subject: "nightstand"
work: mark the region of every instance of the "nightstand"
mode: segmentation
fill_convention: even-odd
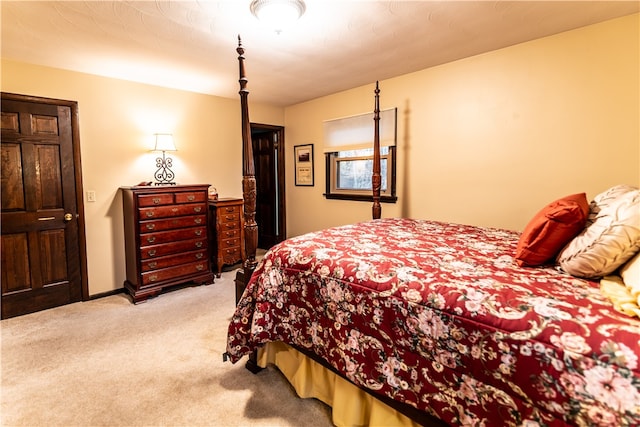
[[[245,257],[244,238],[244,225],[243,200],[234,198],[221,198],[214,200],[209,199],[208,203],[209,207],[209,218],[212,254],[211,262],[213,266],[218,266],[215,270],[217,277],[220,277],[223,265],[232,265],[243,261]]]

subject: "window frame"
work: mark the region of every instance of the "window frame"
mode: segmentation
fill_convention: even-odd
[[[326,199],[332,199],[373,202],[373,198],[372,189],[362,190],[339,190],[336,188],[337,174],[337,162],[346,160],[337,156],[339,151],[325,153],[326,186],[326,190],[324,195]],[[387,203],[397,203],[396,188],[396,161],[397,153],[396,146],[389,146],[389,155],[381,155],[381,160],[387,156],[387,192],[381,192],[380,202]],[[354,160],[373,159],[373,154],[370,156],[362,156],[354,157]],[[346,152],[352,150],[342,150]]]

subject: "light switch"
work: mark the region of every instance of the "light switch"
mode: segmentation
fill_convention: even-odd
[[[95,191],[87,191],[86,193],[87,197],[87,201],[90,202],[95,202],[96,200],[96,195]]]

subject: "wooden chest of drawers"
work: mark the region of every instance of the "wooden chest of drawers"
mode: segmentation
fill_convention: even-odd
[[[217,265],[216,274],[220,277],[223,265],[231,265],[243,261],[245,257],[244,250],[244,228],[243,199],[223,198],[216,200],[209,200],[212,256],[212,264]]]
[[[152,186],[122,187],[123,201],[126,262],[126,279],[124,285],[136,304],[161,292],[163,288],[188,282],[205,283],[213,283],[213,275],[211,271],[210,258],[207,198],[208,185],[183,186]]]

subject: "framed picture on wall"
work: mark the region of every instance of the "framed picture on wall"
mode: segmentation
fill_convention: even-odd
[[[306,144],[304,145],[300,145],[294,146],[295,184],[297,186],[314,186],[314,175],[313,152],[313,144]]]

